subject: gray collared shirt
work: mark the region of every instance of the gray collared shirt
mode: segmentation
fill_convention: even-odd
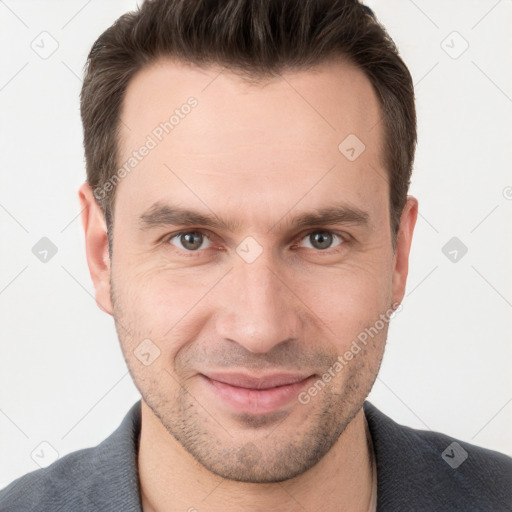
[[[382,413],[369,402],[365,402],[364,409],[373,442],[377,466],[377,512],[494,511],[512,511],[512,459],[500,453],[474,446],[438,433],[413,429],[399,425]],[[140,399],[131,408],[118,428],[98,446],[70,453],[46,468],[34,471],[19,478],[0,491],[0,512],[142,512],[137,465],[138,444],[141,422]]]

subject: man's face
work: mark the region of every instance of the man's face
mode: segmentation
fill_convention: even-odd
[[[250,84],[221,68],[198,69],[164,59],[136,75],[128,87],[122,113],[119,168],[145,144],[149,148],[116,187],[111,272],[111,305],[124,356],[144,401],[171,435],[208,470],[230,479],[255,482],[279,481],[299,475],[317,463],[333,446],[362,405],[376,378],[385,344],[390,307],[402,299],[410,239],[393,254],[387,176],[383,161],[383,133],[377,97],[364,73],[345,63],[325,65],[313,70],[289,73],[263,84]],[[160,124],[167,121],[177,108],[179,118],[166,133]],[[193,211],[212,220],[209,224],[188,214],[178,215],[179,210]],[[192,108],[181,107],[193,96]],[[329,212],[328,218],[310,218]]]

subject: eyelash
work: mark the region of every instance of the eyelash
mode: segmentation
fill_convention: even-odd
[[[321,254],[327,254],[327,255],[339,252],[345,244],[349,242],[349,235],[345,233],[339,233],[334,231],[323,229],[313,229],[301,235],[297,240],[300,242],[312,234],[317,233],[328,233],[337,237],[340,239],[340,243],[332,248],[328,248],[323,250],[317,249],[305,248],[308,249],[315,250],[316,253]],[[208,231],[193,228],[191,229],[170,234],[163,238],[163,242],[170,245],[171,240],[184,234],[199,233],[203,235],[212,243],[211,236],[209,236]],[[188,256],[194,256],[208,249],[198,249],[194,251],[183,249],[173,245],[177,250],[181,251]]]

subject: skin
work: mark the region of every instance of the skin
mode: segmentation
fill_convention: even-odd
[[[309,510],[313,511],[368,510],[372,480],[363,404],[377,376],[387,337],[387,324],[307,405],[294,400],[271,414],[241,414],[217,397],[200,374],[215,370],[248,372],[253,375],[286,371],[322,376],[359,334],[404,297],[410,247],[417,213],[417,201],[410,196],[403,212],[395,250],[390,229],[389,192],[382,152],[383,134],[378,99],[364,73],[345,61],[330,62],[306,71],[289,71],[274,79],[250,84],[219,66],[198,68],[165,58],[140,71],[130,82],[121,114],[120,162],[125,162],[155,128],[192,95],[199,103],[116,187],[112,257],[110,261],[104,217],[88,184],[80,189],[88,261],[99,307],[114,317],[125,360],[142,397],[142,424],[138,463],[144,511],[176,510],[225,511]],[[140,218],[156,203],[176,205],[238,223],[233,230],[192,225],[154,225],[144,228]],[[302,228],[294,225],[295,216],[338,204],[365,213],[366,222],[348,220]],[[367,148],[355,161],[349,161],[337,147],[350,134],[356,134]],[[250,264],[235,251],[247,236],[256,240],[263,252]],[[143,365],[133,351],[147,338],[161,353],[150,365]],[[187,250],[177,232],[201,231],[206,235],[199,250]],[[331,246],[320,250],[309,234],[334,232]]]

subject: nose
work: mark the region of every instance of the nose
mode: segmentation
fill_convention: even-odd
[[[216,313],[216,324],[217,334],[223,339],[238,343],[252,353],[266,353],[281,342],[294,340],[298,338],[302,324],[302,317],[300,313],[300,302],[288,284],[286,277],[272,261],[270,257],[265,257],[261,255],[254,263],[247,263],[241,260],[236,262],[234,267],[223,284],[222,301]]]

